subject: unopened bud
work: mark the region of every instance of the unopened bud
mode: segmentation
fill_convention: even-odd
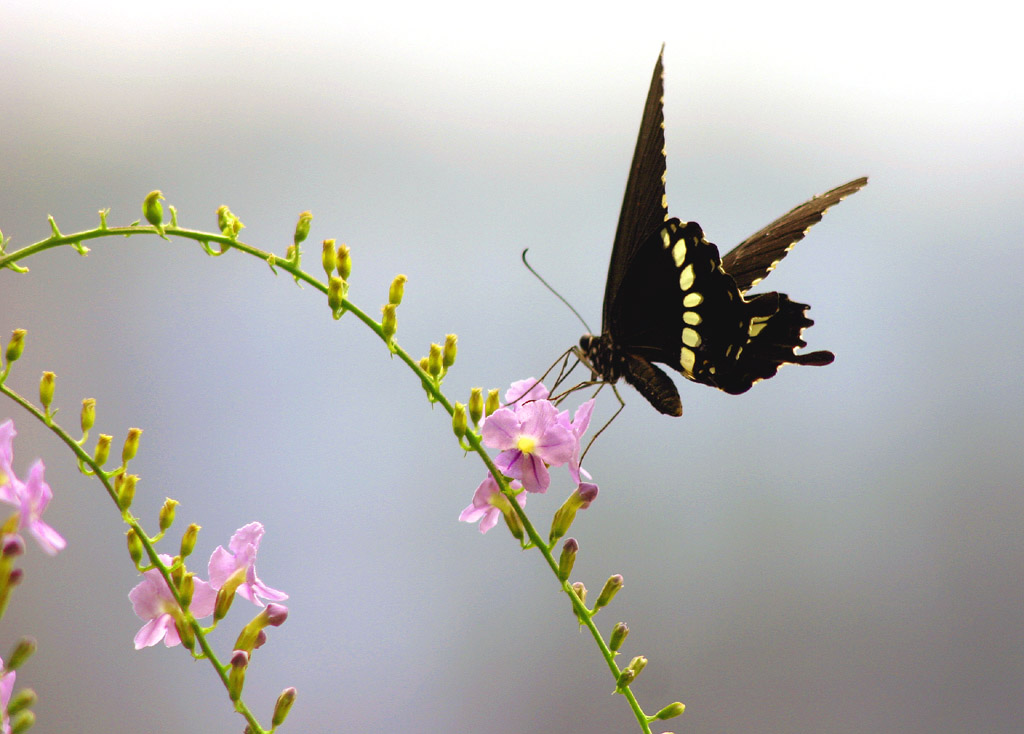
[[[39,388],[40,402],[47,413],[53,399],[55,390],[55,373],[48,371],[44,371],[41,378]]]
[[[20,690],[11,697],[7,707],[8,716],[15,717],[21,712],[31,708],[38,702],[38,695],[31,689],[25,688]]]
[[[586,603],[587,590],[585,586],[582,582],[576,582],[571,584],[571,588],[578,598],[585,609]],[[573,604],[572,607],[573,613],[582,624],[583,620],[575,604]]]
[[[142,429],[136,428],[130,428],[128,432],[122,452],[122,465],[127,465],[137,454]]]
[[[563,545],[558,564],[558,578],[563,581],[568,580],[575,562],[578,553],[579,547],[578,541],[574,538],[568,538]]]
[[[457,353],[457,336],[454,334],[447,334],[443,348],[442,363],[445,370],[451,367],[455,362]]]
[[[654,716],[658,720],[667,720],[681,715],[685,709],[685,705],[680,702],[674,702],[665,707]]]
[[[352,261],[350,249],[347,245],[342,244],[338,247],[336,257],[337,262],[336,267],[339,276],[348,281],[352,271]]]
[[[0,545],[0,556],[6,559],[19,557],[24,554],[26,549],[25,542],[21,535],[15,533],[13,534],[4,532],[3,541]]]
[[[194,574],[190,572],[184,575],[178,585],[179,594],[184,608],[187,608],[191,603],[195,589]]]
[[[607,580],[594,605],[594,612],[607,605],[614,597],[623,586],[624,582],[623,577],[619,574],[615,574]]]
[[[170,498],[166,498],[164,503],[159,513],[159,526],[160,532],[164,532],[172,526],[176,516],[176,508],[180,502]]]
[[[134,564],[138,566],[141,562],[143,555],[143,544],[134,529],[129,529],[126,533],[127,544],[130,556]]]
[[[124,511],[128,510],[131,506],[134,500],[137,482],[139,477],[133,474],[122,474],[118,476],[121,480],[118,495],[118,503],[120,508]]]
[[[104,434],[100,434],[97,441],[93,459],[97,466],[102,467],[108,459],[112,442],[112,436]]]
[[[578,510],[585,509],[597,495],[598,489],[596,485],[588,483],[581,483],[555,513],[549,535],[549,543],[553,543],[566,534],[574,521]]]
[[[6,350],[6,361],[10,363],[18,360],[23,353],[25,337],[28,332],[24,329],[13,330],[11,339],[8,344]]]
[[[468,407],[469,411],[469,416],[474,425],[478,425],[484,413],[484,400],[482,394],[482,388],[474,386],[471,390]]]
[[[6,668],[9,670],[16,670],[37,651],[37,643],[35,639],[31,637],[23,637],[17,644],[6,662]]]
[[[249,661],[249,656],[247,652],[243,650],[236,650],[232,655],[230,662],[230,669],[228,672],[228,686],[229,698],[233,701],[238,701],[241,696],[242,689],[244,685],[245,674]]]
[[[176,617],[175,621],[175,625],[180,637],[183,647],[190,651],[194,649],[195,645],[195,632],[191,624],[182,617]]]
[[[31,729],[35,725],[36,719],[35,713],[30,709],[20,710],[16,715],[11,715],[10,726],[10,730],[11,734],[23,734]]]
[[[500,408],[500,401],[498,389],[491,389],[488,393],[485,406],[485,415],[489,416]]]
[[[191,523],[183,534],[179,552],[180,557],[184,559],[190,555],[193,551],[197,542],[198,533],[202,527],[195,523]]]
[[[394,279],[391,284],[389,291],[389,303],[396,305],[400,305],[403,299],[404,293],[404,288],[407,281],[407,276],[403,274],[399,274]]]
[[[342,315],[344,308],[343,300],[347,296],[348,288],[348,283],[341,278],[336,276],[329,277],[328,290],[328,303],[336,319]]]
[[[382,320],[381,325],[384,338],[387,343],[391,343],[397,331],[397,325],[396,304],[389,303],[382,308]]]
[[[143,214],[147,222],[156,228],[159,233],[163,234],[162,217],[163,219],[163,210],[160,201],[164,199],[162,192],[158,190],[154,190],[145,197],[142,207]]]
[[[297,691],[294,687],[288,687],[279,696],[276,702],[272,718],[272,726],[276,728],[280,726],[285,722],[290,710],[296,699]]]
[[[465,436],[467,429],[467,417],[465,407],[462,403],[456,402],[453,411],[453,431],[460,440]]]
[[[84,435],[93,427],[95,421],[95,412],[96,400],[93,398],[85,398],[82,403],[82,408],[80,418],[81,428]]]
[[[294,244],[296,247],[307,239],[310,229],[311,221],[313,217],[312,212],[307,210],[301,213],[297,222],[293,239]]]
[[[438,344],[432,342],[428,356],[428,365],[427,372],[436,379],[441,375],[442,369],[442,347]]]
[[[327,276],[330,277],[337,266],[337,252],[335,248],[335,240],[331,239],[324,239],[322,245],[322,266]],[[344,280],[348,276],[342,276]]]
[[[609,642],[609,648],[614,652],[618,652],[629,633],[629,627],[623,622],[618,622],[613,628]]]

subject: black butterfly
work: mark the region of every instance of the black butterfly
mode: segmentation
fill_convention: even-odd
[[[603,305],[601,336],[583,335],[577,353],[599,379],[613,384],[622,376],[662,413],[677,416],[683,414],[678,390],[668,375],[652,363],[665,363],[693,381],[716,387],[731,394],[743,393],[759,380],[774,376],[782,364],[828,365],[835,357],[828,350],[797,354],[795,349],[805,347],[801,332],[814,323],[804,315],[809,306],[791,301],[787,295],[773,292],[744,298],[749,289],[763,279],[831,206],[863,187],[868,179],[861,177],[804,203],[750,237],[720,259],[717,247],[705,240],[700,225],[668,218],[665,191],[665,171],[662,58],[659,54],[646,103],[614,241]]]

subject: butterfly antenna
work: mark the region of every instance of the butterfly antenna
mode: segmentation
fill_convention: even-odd
[[[541,276],[537,272],[528,262],[526,256],[529,248],[525,248],[522,253],[521,258],[524,264],[527,268],[542,284],[571,310],[574,315],[579,319],[586,329],[588,333],[593,333],[590,327],[576,309],[559,293]]]

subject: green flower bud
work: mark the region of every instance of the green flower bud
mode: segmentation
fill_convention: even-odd
[[[21,689],[11,697],[7,708],[7,712],[12,718],[20,712],[28,709],[35,705],[38,701],[38,695],[31,689]],[[9,665],[9,669],[12,669]]]
[[[628,635],[629,629],[627,625],[623,622],[618,622],[613,628],[609,643],[609,648],[614,652],[618,651]]]
[[[343,244],[338,247],[336,256],[337,264],[336,266],[339,276],[346,280],[350,277],[352,269],[352,262],[350,249],[347,245]]]
[[[341,278],[336,276],[329,277],[328,288],[328,303],[331,309],[335,319],[340,318],[344,310],[344,305],[343,300],[347,296],[348,288],[348,283]]]
[[[585,608],[586,603],[587,591],[585,586],[582,582],[576,582],[570,585],[571,587]],[[572,606],[573,614],[579,618],[579,613],[575,605]]]
[[[192,553],[197,542],[198,533],[202,527],[196,523],[192,523],[187,528],[183,535],[179,550],[179,554],[182,559],[186,558]]]
[[[443,348],[442,363],[445,370],[451,367],[455,362],[457,353],[457,336],[454,334],[447,334]]]
[[[126,466],[137,454],[142,429],[136,428],[130,428],[128,432],[122,452],[122,465]]]
[[[80,419],[82,432],[86,435],[95,423],[95,412],[96,400],[93,398],[85,398],[82,403],[82,407]]]
[[[160,234],[164,233],[162,222],[163,216],[163,208],[159,201],[164,199],[162,192],[158,190],[154,190],[146,196],[142,205],[142,211],[147,222],[151,225],[155,227]]]
[[[503,517],[509,530],[514,538],[522,542],[525,536],[525,530],[521,518],[515,511],[512,506],[512,501],[507,501],[502,508]]]
[[[176,508],[180,502],[170,498],[166,498],[164,503],[159,513],[159,526],[160,532],[164,532],[172,526],[176,515]]]
[[[660,720],[667,720],[681,715],[685,709],[685,705],[680,702],[674,702],[665,707],[655,715],[655,719]]]
[[[16,329],[13,330],[11,339],[6,348],[6,361],[9,363],[17,361],[23,353],[24,345],[24,340],[27,333],[26,329]]]
[[[175,621],[175,625],[180,637],[183,647],[191,652],[195,648],[195,632],[192,626],[184,617],[176,616]]]
[[[126,533],[127,544],[130,556],[134,564],[138,566],[141,562],[143,555],[143,544],[134,529],[129,529]]]
[[[227,205],[220,205],[217,210],[217,215],[218,227],[222,234],[229,235],[232,228],[232,221],[234,217]]]
[[[233,701],[238,701],[241,695],[244,684],[245,674],[249,661],[249,654],[243,650],[236,650],[233,654],[230,661],[230,668],[228,672],[228,686],[229,698]]]
[[[467,419],[465,407],[462,403],[456,402],[454,406],[453,415],[453,430],[456,436],[461,439],[465,436],[467,429]]]
[[[485,406],[485,415],[489,416],[500,408],[500,404],[499,391],[496,389],[489,390]]]
[[[246,568],[241,568],[233,574],[227,580],[218,591],[215,603],[214,620],[218,621],[226,616],[233,602],[237,589],[245,580]]]
[[[195,585],[194,584],[194,574],[190,572],[185,574],[178,585],[179,594],[183,605],[186,609],[190,605],[194,594]]]
[[[648,660],[646,657],[641,655],[633,658],[627,668],[634,670],[637,675],[646,667]]]
[[[275,728],[280,726],[284,723],[289,712],[296,699],[297,691],[294,687],[288,687],[279,696],[276,702],[272,718],[272,726]]]
[[[404,296],[404,287],[407,280],[407,276],[403,274],[399,274],[394,279],[389,290],[389,303],[396,305],[400,305]]]
[[[11,730],[11,734],[23,734],[31,729],[35,725],[36,717],[32,710],[27,709],[18,712],[18,714],[12,716],[10,722]]]
[[[329,279],[337,265],[337,252],[335,248],[335,240],[331,239],[324,239],[322,245],[322,266]],[[341,276],[344,279],[348,276]]]
[[[564,542],[558,565],[558,578],[564,582],[569,578],[577,556],[579,548],[578,540],[570,538]]]
[[[381,325],[385,341],[390,345],[392,342],[397,330],[396,304],[389,303],[382,308],[382,320]]]
[[[474,425],[478,425],[483,416],[484,408],[484,402],[482,394],[482,388],[474,386],[471,390],[468,407],[469,411],[469,415]]]
[[[295,230],[293,241],[296,247],[306,240],[308,236],[313,215],[308,209],[300,214]]]
[[[137,482],[139,477],[133,474],[122,474],[117,477],[121,480],[118,495],[118,503],[121,510],[126,511],[131,507],[134,500]],[[117,481],[114,485],[117,486]]]
[[[623,586],[624,582],[623,578],[619,573],[612,576],[607,580],[594,605],[594,612],[607,605],[614,597]]]
[[[621,691],[630,685],[637,676],[637,672],[632,669],[627,667],[628,668],[622,670],[619,675],[616,682],[616,689]]]
[[[44,407],[44,412],[48,413],[54,396],[55,388],[55,372],[44,371],[41,377],[39,391],[41,405]]]
[[[93,459],[96,464],[101,467],[105,464],[109,457],[112,440],[112,436],[104,434],[100,434],[96,446]]]
[[[424,357],[419,360],[418,365],[424,373],[429,372],[429,362],[427,357]]]
[[[23,637],[18,642],[8,659],[5,666],[9,670],[16,670],[37,651],[37,643],[35,639],[31,637]]]
[[[432,343],[429,351],[427,372],[436,379],[441,375],[443,365],[442,358],[442,347],[438,344]]]

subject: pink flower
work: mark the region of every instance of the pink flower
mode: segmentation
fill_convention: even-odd
[[[10,670],[3,673],[0,677],[0,715],[2,715],[2,721],[0,721],[0,733],[7,734],[11,734],[10,720],[8,709],[16,677],[16,671]],[[0,669],[3,669],[3,660],[0,658]]]
[[[288,594],[266,586],[257,576],[255,570],[256,557],[264,529],[260,522],[252,522],[236,531],[230,540],[228,550],[219,545],[211,556],[208,566],[211,586],[215,589],[220,589],[236,573],[244,571],[245,582],[238,587],[237,593],[258,606],[264,606],[264,599],[271,601],[281,601],[288,598]]]
[[[18,503],[14,495],[14,483],[15,479],[11,464],[13,457],[13,438],[16,434],[12,419],[0,424],[0,500],[16,506]]]
[[[151,646],[162,640],[167,647],[177,646],[181,641],[174,620],[183,618],[181,610],[158,569],[152,569],[143,573],[143,580],[128,593],[135,613],[146,622],[134,637],[135,649]],[[217,593],[208,582],[195,578],[194,583],[194,591],[189,610],[194,617],[199,618],[210,616],[213,612]],[[172,557],[162,553],[159,558],[166,565],[172,564]]]
[[[505,401],[507,405],[515,405],[516,408],[529,401],[540,400],[547,400],[550,394],[549,390],[540,382],[531,377],[524,380],[520,380],[512,383],[505,395]]]
[[[52,556],[66,547],[66,540],[53,528],[40,519],[52,497],[52,490],[43,478],[44,466],[42,460],[38,460],[30,467],[28,480],[23,484],[11,475],[14,493],[19,509],[19,528],[28,532],[36,541],[43,551]]]
[[[472,522],[480,521],[480,532],[485,533],[490,529],[495,526],[504,511],[511,510],[511,505],[507,497],[501,492],[497,483],[489,473],[486,478],[476,489],[471,504],[464,509],[459,517],[459,521]],[[518,493],[516,500],[521,508],[525,506],[527,497],[525,493]],[[516,489],[522,488],[519,482],[512,482],[511,488]]]
[[[547,467],[565,465],[572,457],[576,440],[571,430],[558,421],[558,410],[549,401],[538,399],[515,408],[501,408],[485,419],[480,430],[484,445],[502,450],[494,463],[503,473],[520,480],[528,492],[545,492],[550,484],[550,478]]]
[[[573,453],[569,463],[570,474],[575,482],[579,484],[581,480],[581,473],[587,480],[591,478],[590,474],[580,467],[581,440],[589,425],[595,402],[594,397],[578,406],[571,424],[568,418],[568,411],[564,411],[559,414],[559,422],[571,431],[574,437]]]

